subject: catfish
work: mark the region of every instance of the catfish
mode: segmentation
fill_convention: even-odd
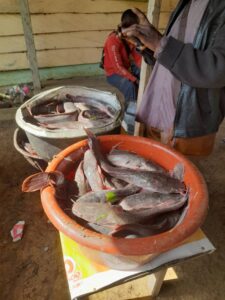
[[[90,148],[95,156],[101,167],[104,171],[112,176],[127,182],[128,183],[136,185],[144,189],[149,190],[155,192],[159,192],[163,194],[174,193],[185,193],[185,186],[183,182],[176,178],[168,174],[152,171],[141,170],[137,169],[135,172],[131,169],[119,167],[112,166],[107,160],[101,152],[99,142],[94,134],[89,130],[86,127],[85,130],[88,136],[88,143]]]
[[[181,215],[179,211],[174,211],[176,212],[169,213],[162,215],[157,219],[156,220],[152,219],[151,218],[149,223],[148,221],[144,224],[128,224],[117,226],[115,229],[108,233],[108,234],[113,236],[116,237],[133,238],[150,236],[164,232],[173,228],[177,223]],[[154,220],[154,223],[151,221]]]
[[[72,210],[73,214],[82,219],[86,220],[87,222],[97,224],[97,225],[108,226],[112,228],[115,228],[120,225],[141,222],[141,218],[123,210],[121,206],[117,205],[112,205],[108,202],[105,203],[97,202],[76,201],[73,205]]]
[[[79,193],[79,196],[81,196],[85,194],[91,190],[91,189],[86,177],[85,176],[83,168],[84,161],[82,160],[79,164],[77,169],[75,173],[74,180],[77,184],[78,189]]]
[[[69,99],[75,103],[78,102],[78,103],[82,103],[87,104],[93,106],[97,108],[101,111],[106,113],[106,114],[112,118],[115,118],[116,116],[116,111],[112,106],[90,97],[75,96],[68,94],[66,94],[66,98]]]
[[[150,216],[171,211],[176,210],[183,206],[187,202],[188,196],[188,192],[184,195],[180,194],[163,194],[155,192],[150,192],[146,191],[140,193],[136,195],[136,194],[128,196],[122,200],[119,204],[125,211],[133,212],[136,214],[141,214],[144,216]]]
[[[54,172],[39,172],[31,175],[24,180],[22,184],[22,191],[25,192],[32,192],[40,190],[48,186],[56,186],[60,187],[64,185],[65,183],[65,178],[62,172],[56,171],[52,171]]]
[[[92,202],[99,203],[109,203],[113,204],[113,203],[117,202],[127,196],[135,194],[139,192],[140,188],[136,186],[132,185],[128,185],[125,187],[120,189],[108,190],[92,191],[85,194],[77,199],[76,203],[84,203],[84,205],[85,205]],[[94,211],[93,214],[95,213]]]
[[[70,198],[74,195],[77,195],[77,186],[75,182],[67,180],[62,172],[58,171],[53,171],[49,172],[39,172],[32,175],[31,175],[24,180],[22,184],[22,191],[25,192],[32,192],[40,190],[47,187],[47,186],[51,186],[55,188],[55,194],[56,198],[61,199],[66,199]]]
[[[57,123],[66,122],[71,121],[69,122],[76,121],[77,121],[79,112],[80,111],[76,110],[75,111],[64,113],[54,113],[52,114],[36,115],[32,117],[37,120],[40,123],[49,124],[53,124]]]
[[[113,165],[119,167],[123,167],[136,170],[144,170],[160,172],[165,173],[166,171],[164,168],[159,165],[136,154],[128,151],[122,150],[120,150],[113,148],[107,156],[108,161]]]
[[[84,155],[83,170],[88,182],[89,186],[90,186],[92,191],[98,191],[104,189],[103,176],[101,172],[101,170],[98,165],[98,163],[96,159],[91,150],[87,150]]]

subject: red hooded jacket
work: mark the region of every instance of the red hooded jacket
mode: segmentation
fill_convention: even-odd
[[[115,74],[125,77],[129,80],[135,82],[137,78],[133,75],[131,73],[129,69],[130,69],[131,64],[132,60],[140,69],[141,61],[141,55],[136,51],[134,46],[133,45],[129,43],[130,52],[129,57],[126,48],[123,41],[120,38],[115,32],[112,32],[107,38],[105,43],[104,46],[104,69],[107,77],[108,76]]]

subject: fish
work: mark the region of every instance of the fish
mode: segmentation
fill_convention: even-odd
[[[97,100],[86,97],[67,95],[65,99],[55,99],[55,101],[52,99],[47,99],[46,102],[32,107],[28,105],[26,107],[26,113],[24,114],[24,118],[26,121],[41,127],[49,129],[73,129],[82,130],[84,125],[88,128],[94,128],[107,126],[113,122],[117,113],[116,109],[107,104]],[[82,101],[83,103],[79,102]]]
[[[108,115],[114,119],[117,113],[116,109],[115,109],[110,105],[102,102],[93,98],[87,97],[78,96],[74,96],[69,94],[66,94],[66,98],[72,100],[75,104],[76,102],[81,103],[81,102],[95,107],[99,109],[100,111],[104,112]]]
[[[103,127],[112,123],[112,119],[106,118],[101,118],[99,119],[96,115],[96,119],[89,119],[82,116],[86,113],[84,112],[86,111],[78,113],[76,112],[68,114],[63,113],[58,115],[52,115],[55,116],[50,119],[47,117],[38,116],[38,117],[34,119],[37,119],[39,125],[45,128],[52,129],[75,129],[80,130],[84,128],[84,127],[91,128],[96,128]]]
[[[171,229],[172,228],[176,225],[179,219],[181,214],[179,210],[173,212],[164,214],[159,217],[155,220],[150,217],[150,222],[148,221],[144,224],[130,224],[120,225],[111,231],[106,234],[111,235],[114,237],[134,238],[150,236],[164,232]]]
[[[129,184],[119,179],[112,177],[109,175],[105,173],[104,176],[104,184],[107,190],[108,189],[119,189],[124,187]]]
[[[84,128],[87,134],[88,138],[88,144],[93,153],[100,165],[103,170],[111,176],[115,177],[124,181],[128,183],[133,184],[145,189],[155,192],[159,192],[163,194],[174,193],[184,193],[186,189],[184,183],[178,179],[169,175],[164,173],[136,169],[135,172],[131,169],[126,168],[122,167],[115,167],[110,164],[101,152],[99,142],[95,135],[89,130],[86,128]]]
[[[110,190],[105,190],[91,191],[83,195],[77,199],[76,203],[93,203],[91,202],[100,203],[109,203],[113,204],[113,203],[117,202],[127,196],[132,195],[140,191],[140,188],[136,186],[132,185],[128,185],[124,187],[125,188]]]
[[[177,224],[180,219],[182,215],[180,210],[175,210],[177,211],[170,212],[153,217],[151,217],[144,221],[139,223],[133,223],[118,225],[113,225],[109,226],[105,225],[100,225],[93,223],[87,223],[86,226],[91,229],[97,232],[114,237],[123,238],[136,238],[150,236],[164,232],[173,228]]]
[[[44,128],[52,130],[61,129],[67,129],[82,130],[84,126],[82,123],[72,120],[66,120],[64,121],[58,121],[55,123],[37,123],[39,126]]]
[[[51,186],[55,188],[55,194],[56,198],[65,200],[66,199],[71,198],[72,196],[77,194],[77,186],[74,181],[70,181],[66,179],[63,173],[59,171],[52,171],[50,172],[39,172],[31,175],[24,180],[22,184],[22,191],[25,192],[33,192],[44,189],[48,186]]]
[[[85,220],[90,223],[92,223],[103,226],[108,226],[114,228],[120,225],[132,223],[137,223],[141,221],[141,217],[136,217],[128,212],[124,211],[119,205],[112,205],[108,202],[106,203],[96,202],[76,201],[72,207],[72,211],[74,215],[80,218]]]
[[[65,178],[62,172],[58,171],[53,171],[51,172],[39,172],[31,175],[24,180],[22,184],[22,191],[25,192],[32,192],[40,190],[50,185],[51,186],[57,186],[59,187],[65,184]]]
[[[103,176],[101,170],[95,157],[90,149],[88,149],[85,153],[84,155],[83,170],[88,182],[89,186],[90,186],[92,191],[96,191],[103,190],[105,187],[103,181]]]
[[[136,186],[128,185],[122,189],[110,190],[103,190],[95,192],[90,192],[78,198],[74,203],[72,207],[72,212],[77,216],[91,223],[94,223],[100,225],[112,225],[116,226],[119,224],[126,224],[129,220],[129,223],[135,219],[130,213],[124,212],[122,208],[114,204],[126,196],[139,192],[140,188]]]
[[[55,112],[57,104],[57,102],[56,101],[52,101],[52,99],[48,99],[47,101],[46,99],[44,103],[33,106],[27,105],[26,108],[31,116],[36,115],[50,114]]]
[[[61,113],[49,114],[33,116],[33,118],[37,120],[40,123],[52,124],[52,123],[56,124],[59,122],[77,121],[78,117],[78,110],[68,113]]]
[[[104,112],[103,112],[98,109],[94,107],[90,106],[89,109],[88,109],[81,111],[83,113],[78,116],[81,117],[85,119],[89,119],[92,120],[108,118],[108,119],[110,118],[109,115]]]
[[[113,148],[107,156],[108,161],[114,166],[123,167],[136,170],[136,169],[140,170],[144,170],[160,172],[165,173],[166,171],[164,168],[159,165],[136,154],[128,151],[122,150],[120,150]]]
[[[153,192],[144,191],[140,193],[128,196],[122,200],[119,204],[125,211],[133,212],[135,214],[140,214],[144,216],[150,216],[158,214],[176,210],[182,207],[187,201],[188,197],[188,193],[184,194],[186,195],[172,193],[170,194],[164,194]]]
[[[84,126],[89,127],[98,127],[105,126],[113,122],[112,118],[109,118],[108,115],[105,114],[100,112],[96,112],[95,110],[89,111],[81,111],[78,117],[78,122],[82,123]]]
[[[79,164],[75,173],[74,181],[77,183],[78,190],[79,192],[79,196],[81,196],[85,194],[91,190],[90,185],[89,185],[84,173],[83,167],[84,161],[82,160]]]
[[[156,234],[160,232],[163,225],[161,223],[160,225],[156,224],[151,225],[133,224],[125,224],[119,226],[108,234],[114,237],[133,238],[151,236]],[[166,223],[166,219],[165,222],[163,223]]]

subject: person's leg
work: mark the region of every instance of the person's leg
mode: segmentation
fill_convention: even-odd
[[[126,123],[127,131],[128,133],[132,135],[134,134],[135,124],[136,115],[137,103],[136,101],[133,101],[129,102],[126,110],[124,116],[124,122]]]
[[[131,101],[135,101],[136,103],[137,95],[137,88],[136,84],[126,78],[116,74],[114,74],[112,75],[107,77],[107,82],[120,90],[120,92],[124,95],[125,101],[125,107],[127,107],[129,102]]]
[[[125,100],[125,104],[124,121],[125,130],[130,134],[134,134],[134,128],[136,112],[137,87],[136,84],[132,82],[127,79],[116,74],[112,75],[107,77],[108,84],[109,83],[119,89],[124,96]]]
[[[140,68],[138,67],[137,66],[135,63],[132,63],[131,66],[131,71],[134,76],[139,79],[140,79]]]

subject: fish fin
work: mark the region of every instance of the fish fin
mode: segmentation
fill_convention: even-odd
[[[64,184],[65,183],[65,179],[64,174],[60,171],[56,170],[58,171],[46,172],[47,173],[48,173],[49,184],[53,185],[54,186],[60,186]]]
[[[124,143],[122,142],[117,143],[116,145],[112,146],[112,147],[109,153],[110,154],[116,149],[117,149],[118,146]]]
[[[40,190],[45,187],[50,185],[51,186],[59,186],[63,184],[64,184],[64,176],[62,172],[58,171],[55,171],[51,172],[39,172],[32,175],[28,177],[23,181],[22,186],[22,191],[25,192],[33,192],[39,190]]]
[[[99,161],[99,155],[102,156],[101,154],[99,142],[97,139],[96,135],[89,129],[87,127],[83,127],[83,128],[87,135],[88,139],[88,143],[89,147],[93,153],[97,161],[98,163]]]
[[[97,166],[97,170],[100,176],[102,183],[102,189],[106,189],[105,182],[104,184],[105,180],[105,177],[99,164]]]
[[[83,129],[84,129],[86,133],[88,138],[96,138],[96,136],[91,130],[86,127],[83,127]]]
[[[183,181],[184,177],[184,167],[183,163],[177,163],[172,171],[170,172],[172,177],[173,177],[181,181]]]
[[[41,189],[49,185],[49,176],[47,172],[38,172],[40,173],[36,173],[28,177],[23,181],[22,186],[22,191],[25,192],[33,192]]]

